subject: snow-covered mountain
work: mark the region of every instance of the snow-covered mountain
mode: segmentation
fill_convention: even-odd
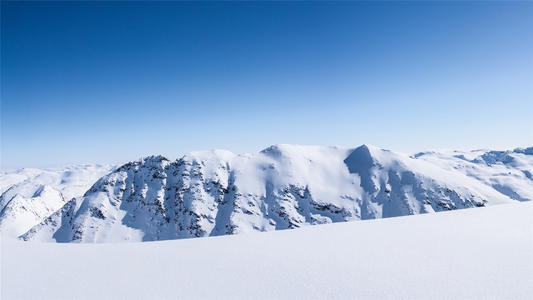
[[[147,241],[220,235],[294,228],[308,225],[418,214],[512,202],[533,199],[533,148],[504,151],[444,152],[420,153],[410,156],[366,145],[353,149],[314,146],[276,145],[255,154],[236,155],[227,151],[194,152],[172,162],[161,156],[154,156],[126,164],[99,179],[82,197],[70,200],[63,207],[21,237],[25,240],[35,240],[65,242],[98,242]]]
[[[516,149],[512,151],[489,151],[479,150],[468,152],[455,151],[443,152],[426,152],[414,154],[414,157],[428,161],[438,165],[439,167],[453,171],[457,171],[482,182],[492,187],[501,193],[506,195],[513,199],[521,201],[533,200],[533,147],[525,149]]]
[[[82,196],[100,177],[111,171],[111,166],[99,165],[76,165],[58,169],[49,169],[45,170],[30,168],[0,172],[0,229],[3,234],[16,236],[21,235],[50,216],[73,198]]]

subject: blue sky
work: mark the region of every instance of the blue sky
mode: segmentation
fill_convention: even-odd
[[[415,2],[373,3],[300,3],[296,2],[230,3],[135,2],[27,3],[2,2],[1,79],[1,168],[40,167],[83,162],[113,163],[126,161],[150,154],[163,154],[172,159],[193,150],[220,148],[238,152],[255,152],[272,144],[281,143],[357,146],[364,143],[405,152],[437,148],[510,148],[533,145],[533,3],[448,2],[426,3]]]

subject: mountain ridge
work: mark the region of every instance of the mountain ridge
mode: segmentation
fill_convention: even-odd
[[[436,152],[421,153],[411,156],[367,145],[349,148],[279,144],[271,146],[255,154],[235,154],[224,150],[196,151],[172,161],[162,156],[151,156],[125,164],[101,178],[81,197],[74,199],[20,237],[25,240],[68,242],[113,242],[175,239],[296,228],[309,225],[400,216],[529,200],[533,199],[533,182],[527,175],[533,171],[533,147],[499,152],[482,152],[471,161],[460,158],[461,152],[457,151],[450,155]],[[504,170],[513,176],[501,177]]]

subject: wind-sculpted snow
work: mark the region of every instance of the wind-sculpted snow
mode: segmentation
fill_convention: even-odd
[[[420,153],[412,157],[365,145],[352,149],[313,146],[275,145],[255,154],[236,155],[227,151],[194,152],[172,162],[161,156],[154,156],[126,164],[98,180],[82,197],[71,200],[61,209],[23,235],[23,240],[35,240],[65,242],[100,242],[147,241],[199,237],[296,228],[309,225],[409,215],[475,207],[533,199],[531,173],[533,169],[533,157],[530,149],[519,149],[494,155],[490,152],[448,153]]]
[[[4,235],[20,236],[34,226],[40,223],[59,209],[72,198],[82,196],[87,189],[100,177],[111,171],[111,166],[89,165],[79,165],[66,168],[44,170],[29,168],[21,169],[10,172],[0,172],[0,229]]]

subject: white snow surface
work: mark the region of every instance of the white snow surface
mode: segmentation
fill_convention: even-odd
[[[81,197],[98,179],[112,170],[112,166],[104,165],[75,165],[62,168],[46,169],[25,168],[11,171],[0,171],[0,230],[4,235],[17,236],[26,232],[34,226],[40,223],[63,206],[68,201],[76,197]]]
[[[422,215],[305,227],[300,229],[219,237],[138,243],[68,244],[25,242],[4,237],[1,248],[1,299],[12,299],[530,299],[533,294],[533,202],[515,202],[509,204]]]

